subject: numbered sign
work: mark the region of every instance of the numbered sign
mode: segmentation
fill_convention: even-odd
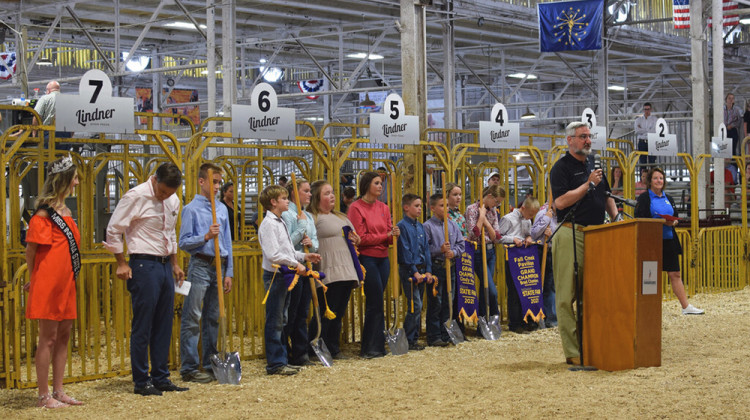
[[[667,123],[663,118],[658,118],[656,124],[656,133],[648,133],[648,155],[653,156],[676,156],[678,152],[677,141],[676,135],[670,134]]]
[[[392,93],[387,96],[383,108],[383,114],[378,114],[374,113],[370,114],[370,137],[373,142],[377,143],[400,144],[409,144],[414,145],[419,144],[420,139],[419,120],[418,116],[413,116],[405,115],[405,107],[402,99],[399,94]]]
[[[122,134],[135,132],[134,106],[135,102],[133,98],[112,97],[112,82],[102,70],[94,69],[86,72],[80,82],[78,95],[58,94],[55,103],[55,130],[60,131],[98,133],[115,133]]]
[[[582,122],[587,123],[590,129],[596,126],[596,116],[594,112],[591,108],[587,108],[583,111],[582,118]]]
[[[250,105],[233,104],[232,109],[231,131],[233,137],[255,139],[286,140],[295,140],[296,136],[295,127],[295,110],[291,108],[282,108],[278,107],[277,95],[273,87],[266,83],[260,83],[252,91]]]
[[[711,153],[712,157],[717,158],[732,158],[732,139],[727,137],[727,130],[725,124],[721,123],[719,127],[718,133],[718,137],[712,137],[712,142]]]
[[[592,147],[593,150],[602,150],[606,149],[607,135],[606,127],[596,125],[596,116],[594,112],[591,108],[586,108],[582,115],[582,122],[588,124],[590,130]]]
[[[491,121],[479,121],[479,138],[480,146],[485,148],[504,149],[520,149],[520,129],[518,123],[510,123],[508,120],[508,114],[504,105],[500,103],[496,103],[491,112]]]

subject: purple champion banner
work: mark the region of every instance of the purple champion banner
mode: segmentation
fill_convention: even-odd
[[[348,247],[357,275],[359,282],[364,282],[365,272],[364,268],[361,264],[358,257],[359,253],[356,247],[349,238],[349,234],[354,230],[349,226],[343,226],[342,231],[343,235]]]
[[[527,323],[530,316],[533,321],[537,322],[545,316],[542,309],[542,297],[539,252],[538,247],[534,246],[528,247],[514,247],[508,248],[508,262],[511,275],[521,303],[523,318]]]
[[[478,300],[474,270],[475,243],[467,241],[465,243],[465,252],[461,254],[454,260],[456,263],[456,282],[458,309],[458,318],[463,322],[477,323],[477,319]]]

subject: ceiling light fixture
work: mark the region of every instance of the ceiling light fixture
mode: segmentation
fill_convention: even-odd
[[[374,108],[377,106],[375,102],[370,99],[369,94],[370,93],[366,93],[365,98],[364,100],[360,102],[359,107],[368,109],[369,108]]]
[[[608,90],[615,91],[624,91],[625,89],[625,87],[618,85],[609,85],[608,88]]]
[[[194,30],[196,29],[194,24],[189,22],[179,21],[175,21],[177,22],[172,22],[165,25],[163,26],[167,27],[181,29],[190,29]],[[200,29],[205,29],[208,27],[207,26],[203,24],[199,24]]]
[[[745,25],[750,25],[750,18],[744,18],[739,20],[739,23]]]
[[[53,64],[51,60],[49,58],[45,57],[40,57],[36,63],[37,66],[52,66]]]
[[[134,72],[138,72],[142,71],[147,68],[150,62],[150,57],[146,56],[138,56],[134,57],[128,61],[128,52],[122,52],[121,56],[123,61],[127,61],[126,68],[130,71]]]
[[[535,119],[537,118],[535,114],[531,112],[528,106],[526,111],[521,117],[521,119],[526,120],[531,119]]]
[[[363,59],[367,57],[368,57],[368,53],[354,53],[346,55],[348,58]],[[377,54],[371,53],[369,54],[369,60],[380,60],[384,58],[384,56]]]
[[[528,80],[536,80],[538,76],[531,74],[522,73],[518,72],[520,73],[513,73],[506,76],[512,78],[522,79],[526,78]]]
[[[265,67],[261,65],[260,70],[262,72],[266,72],[262,75],[264,80],[269,83],[274,83],[279,81],[283,75],[284,71],[277,67],[272,67],[265,71]]]

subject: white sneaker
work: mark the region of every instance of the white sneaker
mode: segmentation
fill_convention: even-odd
[[[691,304],[689,304],[686,308],[682,309],[682,314],[685,315],[701,315],[705,313],[704,310],[695,307]]]

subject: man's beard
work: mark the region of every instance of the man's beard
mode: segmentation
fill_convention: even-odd
[[[585,148],[585,147],[575,151],[575,154],[586,156],[589,156],[591,153],[592,152],[591,147]]]

